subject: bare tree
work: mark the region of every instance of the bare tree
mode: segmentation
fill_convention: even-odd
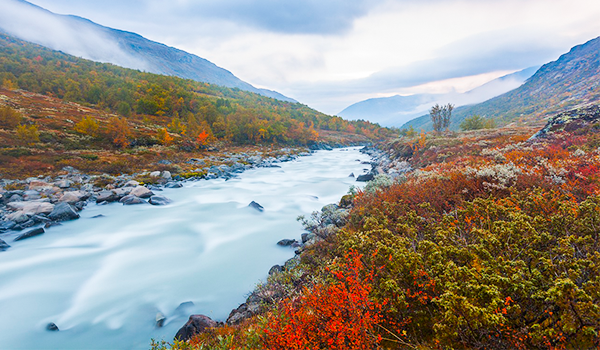
[[[449,103],[449,104],[442,106],[435,104],[430,110],[430,116],[433,124],[433,128],[436,132],[440,132],[443,130],[447,130],[449,126],[452,112],[455,106]]]

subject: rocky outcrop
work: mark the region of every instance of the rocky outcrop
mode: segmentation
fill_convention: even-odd
[[[190,315],[189,319],[185,325],[178,331],[174,338],[182,341],[186,341],[190,339],[194,336],[198,334],[202,333],[211,328],[217,327],[219,324],[207,316],[203,315]]]
[[[571,131],[588,126],[594,125],[596,126],[600,120],[600,105],[592,105],[589,106],[578,108],[565,112],[559,114],[551,118],[544,127],[530,138],[530,140],[547,137],[561,131]]]

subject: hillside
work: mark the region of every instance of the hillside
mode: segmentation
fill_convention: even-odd
[[[83,18],[69,15],[58,15],[23,0],[8,0],[0,16],[0,32],[4,32],[18,38],[73,55],[100,62],[111,63],[128,68],[137,69],[152,73],[174,76],[243,90],[286,101],[297,102],[274,91],[259,89],[241,80],[228,71],[201,57],[147,39],[137,34],[105,27]]]
[[[600,347],[600,303],[597,297],[600,287],[598,223],[600,153],[598,149],[600,113],[597,107],[572,111],[552,121],[543,136],[530,138],[538,129],[529,127],[496,129],[438,136],[431,134],[399,139],[382,146],[386,153],[370,150],[379,160],[375,167],[380,174],[362,190],[352,191],[336,205],[327,206],[302,222],[310,233],[299,257],[288,262],[280,272],[273,273],[228,320],[226,325],[207,330],[191,339],[188,344],[155,344],[154,349],[212,348],[269,349],[445,349],[590,349]],[[245,313],[245,319],[240,320],[239,313]]]
[[[479,104],[457,108],[451,123],[451,129],[457,129],[461,121],[472,115],[480,115],[486,118],[496,120],[497,125],[504,125],[515,122],[540,124],[543,119],[569,109],[593,103],[597,103],[600,99],[600,37],[581,45],[576,46],[557,60],[544,65],[521,87]],[[417,130],[421,129],[431,130],[428,114],[407,123],[402,127],[412,127]]]
[[[184,162],[197,153],[204,153],[217,148],[291,145],[289,146],[310,146],[321,142],[340,143],[362,143],[387,137],[391,131],[366,122],[348,122],[338,117],[328,116],[300,104],[281,101],[245,91],[127,69],[77,58],[6,36],[0,36],[0,81],[3,87],[0,91],[0,152],[2,177],[19,177],[59,170],[62,166],[70,165],[86,171],[116,173],[142,170],[161,159],[172,158],[169,162],[180,163],[178,173],[192,167]]]
[[[430,107],[437,103],[443,104],[452,103],[459,106],[481,102],[516,88],[521,85],[534,74],[538,67],[531,67],[493,80],[476,88],[463,93],[427,94],[417,94],[406,96],[399,95],[383,98],[375,98],[358,102],[341,111],[338,115],[349,120],[356,120],[360,119],[372,121],[384,126],[394,126],[398,127],[409,121],[426,113]]]

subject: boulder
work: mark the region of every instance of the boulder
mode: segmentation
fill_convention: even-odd
[[[11,246],[7,244],[4,240],[0,239],[0,251],[8,250],[7,249]]]
[[[12,221],[18,224],[23,223],[29,220],[32,215],[23,211],[20,210],[9,214],[4,217],[9,221]]]
[[[79,215],[71,205],[65,202],[61,202],[55,206],[53,211],[48,216],[51,220],[56,221],[65,221],[77,219],[80,217]]]
[[[113,192],[108,190],[101,190],[96,196],[96,201],[97,203],[106,202],[113,202],[117,200],[118,200],[118,196]]]
[[[361,182],[365,182],[370,181],[374,178],[373,174],[370,173],[368,174],[359,175],[356,179],[356,181]]]
[[[70,191],[66,192],[61,196],[59,200],[60,202],[75,203],[86,199],[89,198],[89,193],[82,191]]]
[[[129,180],[129,181],[125,183],[123,187],[135,187],[140,185],[141,184],[137,181],[133,180]]]
[[[177,182],[168,182],[163,186],[166,188],[180,188],[184,186],[181,183]]]
[[[52,323],[47,324],[46,329],[48,331],[59,331],[59,329],[57,325],[55,323],[51,322]]]
[[[8,220],[9,221],[4,221],[0,222],[0,231],[6,231],[11,229],[16,226],[16,222]]]
[[[161,177],[168,180],[171,179],[172,176],[170,172],[165,170],[161,173]]]
[[[295,245],[293,244],[298,242],[294,239],[283,239],[278,242],[277,241],[277,245],[284,246],[290,246]]]
[[[354,173],[350,173],[349,177],[355,178],[353,177],[355,177]]]
[[[164,196],[158,195],[154,195],[149,199],[149,203],[153,205],[166,205],[171,203],[173,201],[168,198]]]
[[[283,271],[283,267],[279,265],[275,265],[271,267],[268,273],[269,275],[273,275],[273,274],[282,272]]]
[[[36,236],[45,233],[45,232],[44,228],[39,227],[28,231],[20,235],[14,239],[14,241],[18,241]]]
[[[185,325],[179,330],[175,336],[175,339],[179,339],[181,341],[186,341],[190,339],[194,336],[201,333],[205,332],[207,329],[217,327],[218,323],[207,316],[203,315],[190,315],[189,319]]]
[[[143,186],[138,186],[134,188],[133,188],[129,194],[141,198],[148,198],[152,196],[153,194],[153,192],[147,188]]]
[[[73,182],[69,180],[65,179],[64,179],[57,182],[56,181],[56,186],[62,189],[70,188],[73,184]]]
[[[166,316],[160,312],[158,312],[155,318],[155,323],[156,327],[159,328],[163,326],[166,319]]]
[[[29,201],[41,199],[41,193],[35,190],[28,190],[24,192],[23,200]]]
[[[161,173],[160,171],[152,171],[154,172],[150,172],[149,175],[151,177],[160,177]]]
[[[131,194],[126,196],[125,196],[118,201],[122,203],[125,205],[145,204],[148,203],[143,199]]]
[[[54,208],[54,205],[50,203],[41,201],[33,201],[29,202],[11,202],[7,204],[7,207],[12,210],[18,210],[32,215],[41,214],[48,214],[52,212]]]
[[[254,201],[252,201],[248,206],[257,210],[261,212],[265,211],[264,210],[264,206],[263,208],[261,205]]]

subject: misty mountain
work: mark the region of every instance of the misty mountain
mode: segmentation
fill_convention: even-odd
[[[105,27],[83,18],[70,15],[59,15],[22,0],[0,0],[0,30],[15,37],[47,47],[51,49],[99,62],[108,63],[158,74],[168,75],[239,89],[290,102],[297,101],[270,90],[257,88],[241,80],[228,71],[201,57],[147,39],[137,34]]]
[[[457,129],[462,121],[467,117],[476,114],[489,119],[495,119],[498,125],[504,125],[518,120],[523,123],[528,124],[534,123],[564,111],[600,102],[600,36],[584,44],[573,47],[568,53],[564,54],[557,60],[544,65],[524,84],[518,88],[479,104],[457,108],[453,114],[450,129]],[[416,129],[431,130],[431,122],[427,114],[402,125],[405,127],[412,126]]]
[[[457,106],[466,105],[481,102],[521,86],[526,80],[532,76],[539,67],[531,67],[496,79],[464,93],[428,94],[418,94],[406,96],[397,95],[393,97],[368,99],[354,104],[341,111],[338,115],[344,118],[352,120],[364,119],[385,126],[400,126],[410,120],[423,115],[436,103],[444,104],[451,103]]]

